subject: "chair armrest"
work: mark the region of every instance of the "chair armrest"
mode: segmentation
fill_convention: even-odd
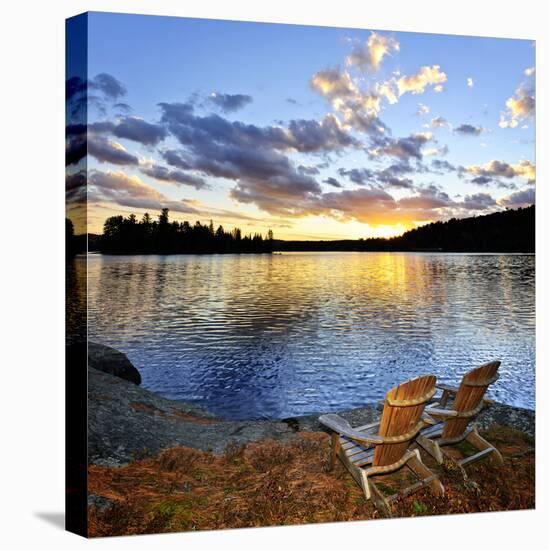
[[[459,388],[457,387],[444,384],[437,384],[436,387],[437,388],[446,392],[455,394],[456,393],[458,392]]]
[[[458,416],[458,412],[453,410],[441,409],[433,407],[426,407],[425,412],[428,416],[432,416],[449,417],[449,418]]]
[[[383,443],[383,438],[367,435],[359,431],[352,428],[348,421],[336,414],[327,414],[319,417],[319,422],[325,426],[331,429],[339,434],[361,443],[370,444],[379,444]]]
[[[429,425],[431,426],[439,423],[438,421],[430,416],[429,415],[425,410],[422,414],[421,419],[424,424]]]

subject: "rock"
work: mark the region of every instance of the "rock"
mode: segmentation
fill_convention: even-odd
[[[118,377],[137,385],[141,385],[141,376],[139,372],[129,360],[127,356],[123,353],[110,347],[92,342],[88,342],[88,366],[101,371]]]
[[[153,455],[163,449],[180,445],[221,454],[228,446],[237,446],[269,438],[284,442],[289,441],[303,431],[328,431],[317,420],[321,413],[282,420],[248,421],[230,421],[219,418],[193,404],[167,399],[126,380],[94,368],[91,361],[88,373],[88,458],[90,463],[114,467],[122,466],[133,460]],[[480,428],[487,428],[494,424],[509,425],[533,436],[535,432],[535,412],[496,403],[481,412],[475,419]],[[355,426],[371,423],[379,419],[381,412],[374,404],[338,413]],[[105,354],[113,352],[115,357],[122,354],[104,346],[93,344],[94,352],[99,351]],[[102,358],[101,353],[96,353],[95,358]]]
[[[221,454],[230,445],[239,445],[268,438],[286,442],[297,434],[288,424],[280,421],[229,421],[220,419],[192,404],[168,399],[127,381],[90,367],[88,373],[88,459],[90,463],[114,467],[123,465],[133,460],[153,455],[165,448],[181,445]]]

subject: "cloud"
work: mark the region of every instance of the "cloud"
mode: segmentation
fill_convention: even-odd
[[[474,82],[472,77],[468,77],[467,80],[467,86],[470,88],[474,87]]]
[[[522,86],[516,90],[515,95],[509,98],[506,102],[507,110],[501,113],[500,116],[499,126],[502,128],[516,128],[521,121],[532,118],[535,113],[535,100],[534,91],[530,88]]]
[[[472,136],[478,136],[482,134],[485,130],[484,128],[465,123],[455,128],[455,132],[463,135]]]
[[[311,166],[299,165],[297,168],[300,173],[308,175],[318,175],[320,172],[317,166]]]
[[[340,188],[342,187],[341,183],[335,178],[331,177],[326,178],[328,179],[323,180],[323,183],[325,183],[333,187]]]
[[[156,210],[167,208],[175,212],[192,213],[198,212],[187,200],[171,200],[154,188],[144,183],[136,176],[129,176],[122,172],[92,170],[89,175],[88,184],[89,201],[94,202],[101,202],[105,201],[114,202],[120,206]]]
[[[366,71],[366,69],[376,71],[378,70],[384,57],[392,52],[398,52],[400,48],[398,41],[394,38],[382,35],[372,32],[369,37],[366,43],[355,48],[351,54],[346,59],[347,64],[356,66]]]
[[[252,103],[253,99],[250,95],[240,94],[225,94],[217,92],[212,92],[209,97],[209,101],[221,109],[222,112],[227,113],[234,112],[243,108],[248,104]]]
[[[443,156],[448,154],[449,150],[448,145],[447,146],[446,144],[438,147],[433,147],[427,148],[423,150],[423,155],[426,156]]]
[[[162,115],[162,122],[166,124],[169,131],[184,145],[196,150],[208,146],[207,141],[250,149],[263,148],[283,151],[316,152],[335,151],[350,146],[358,145],[355,139],[348,134],[334,115],[328,114],[320,122],[315,120],[293,120],[288,123],[288,127],[278,126],[268,126],[262,127],[237,121],[230,121],[218,115],[214,114],[205,117],[195,116],[190,105],[161,103]]]
[[[535,191],[533,187],[529,187],[512,193],[506,196],[501,198],[497,201],[499,205],[512,208],[525,207],[535,204]]]
[[[112,100],[116,100],[123,96],[128,92],[123,84],[113,76],[107,73],[100,73],[93,78],[89,83],[89,89],[100,91],[106,97]]]
[[[167,136],[167,130],[160,125],[150,123],[140,118],[134,117],[125,117],[120,119],[114,127],[112,131],[116,137],[128,139],[146,145],[156,145]]]
[[[375,175],[373,171],[365,168],[357,168],[349,169],[342,168],[338,169],[338,175],[347,177],[354,183],[360,185],[365,185],[374,181]]]
[[[465,167],[465,171],[476,176],[481,176],[489,178],[506,178],[510,179],[520,177],[526,179],[530,183],[534,183],[536,178],[536,168],[534,164],[527,160],[523,160],[516,164],[510,164],[503,161],[496,160],[492,160],[483,165],[470,165]],[[486,183],[488,182],[479,180],[474,183]]]
[[[397,80],[397,86],[400,97],[405,93],[409,92],[413,94],[419,94],[424,93],[427,87],[431,85],[439,85],[447,81],[447,77],[445,73],[441,71],[439,65],[430,66],[422,66],[417,74],[409,76],[403,76]]]
[[[432,119],[430,124],[432,128],[435,128],[450,127],[450,123],[443,117],[439,116]]]
[[[378,133],[385,131],[385,126],[378,116],[381,106],[381,96],[378,90],[371,93],[361,93],[347,72],[336,69],[328,69],[316,73],[311,80],[311,87],[331,103],[332,107],[343,116],[345,124],[360,132],[369,133]]]
[[[72,204],[81,203],[86,204],[87,200],[87,175],[85,170],[79,170],[78,172],[72,173],[66,173],[65,178],[65,184],[66,202]]]
[[[479,185],[486,185],[490,184],[493,180],[493,178],[485,175],[481,175],[476,177],[471,180],[471,184],[472,183]]]
[[[413,173],[417,170],[407,162],[403,162],[395,163],[385,168],[375,171],[365,168],[354,168],[352,169],[338,168],[338,175],[346,177],[352,182],[359,185],[369,185],[378,184],[384,187],[388,187],[404,189],[414,189],[413,181],[409,178],[403,176],[410,173]]]
[[[444,87],[441,85],[437,85],[432,89],[437,93],[442,93],[440,92],[444,91]]]
[[[185,185],[193,187],[197,189],[201,189],[209,187],[203,178],[190,174],[188,174],[178,169],[173,170],[163,166],[154,164],[145,165],[140,168],[141,172],[157,180],[180,185]]]
[[[535,66],[528,68],[524,70],[524,74],[529,77],[533,76],[533,75],[535,72]]]
[[[119,165],[135,165],[139,164],[139,159],[135,156],[129,153],[122,145],[117,142],[113,141],[101,136],[90,135],[88,138],[87,145],[88,153],[97,159],[100,163],[109,163]]]
[[[149,146],[154,146],[167,137],[168,133],[166,129],[161,125],[147,122],[141,118],[130,116],[118,118],[116,123],[108,121],[102,121],[93,123],[88,126],[89,132],[93,134],[111,134],[119,138],[131,140]]]
[[[311,87],[322,96],[332,101],[355,97],[358,95],[358,89],[353,82],[349,74],[345,71],[340,71],[337,69],[325,69],[314,74],[311,80]]]
[[[130,113],[132,110],[131,106],[129,104],[122,102],[118,102],[113,105],[113,108],[117,110],[126,114]]]
[[[85,132],[73,135],[67,135],[65,150],[65,161],[67,166],[77,164],[81,160],[87,156],[87,141]]]
[[[422,116],[428,114],[430,111],[429,107],[419,102],[418,107],[416,114],[419,116]]]
[[[486,193],[478,193],[471,195],[466,195],[461,204],[461,207],[470,210],[485,210],[493,207],[497,205],[495,199],[490,195]]]
[[[403,160],[407,160],[413,158],[421,160],[423,156],[422,149],[425,144],[433,139],[433,135],[429,132],[425,133],[416,133],[404,138],[394,138],[387,136],[383,136],[372,140],[372,147],[368,150],[368,154],[372,157],[378,157],[386,155],[395,157]]]
[[[431,165],[433,169],[440,173],[447,172],[453,172],[459,170],[454,165],[447,161],[445,160],[435,159],[431,161]]]

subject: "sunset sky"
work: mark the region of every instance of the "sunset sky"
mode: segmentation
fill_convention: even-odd
[[[88,14],[88,231],[100,233],[106,217],[117,214],[156,215],[162,207],[169,207],[172,219],[206,222],[210,219],[228,229],[238,225],[246,233],[273,229],[276,239],[328,239],[394,235],[426,222],[481,214],[535,203],[535,46],[533,41],[351,29],[297,26],[99,13]],[[67,189],[73,190],[86,162],[70,138],[73,122],[69,113]],[[72,86],[69,95],[76,100],[84,89]]]

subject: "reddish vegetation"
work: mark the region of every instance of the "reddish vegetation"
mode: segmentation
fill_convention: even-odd
[[[362,492],[340,463],[333,472],[328,471],[329,439],[325,433],[301,433],[293,442],[284,444],[268,440],[238,448],[230,448],[221,456],[184,447],[165,450],[156,457],[132,462],[127,467],[111,468],[93,465],[89,469],[89,492],[111,500],[114,504],[103,509],[91,507],[89,513],[89,536],[103,536],[147,533],[372,519],[380,516],[372,504],[364,500]],[[532,439],[518,431],[504,427],[493,427],[484,434],[503,454],[506,463],[503,468],[494,467],[487,460],[468,466],[470,482],[465,483],[459,472],[448,464],[439,468],[427,457],[424,461],[439,474],[446,490],[445,497],[435,497],[425,490],[395,501],[392,515],[399,517],[534,508],[535,458]],[[381,480],[383,490],[390,493],[399,482],[400,473]],[[461,445],[460,452],[467,454],[467,445]]]

